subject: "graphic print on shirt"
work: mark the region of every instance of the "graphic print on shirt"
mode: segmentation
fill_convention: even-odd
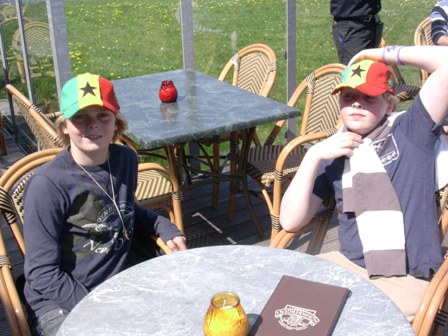
[[[99,211],[97,221],[96,223],[86,224],[81,227],[92,233],[90,241],[85,247],[90,247],[90,252],[101,253],[108,253],[112,248],[117,250],[121,248],[123,244],[122,239],[122,233],[123,229],[120,217],[117,213],[114,204],[110,204]],[[134,227],[133,218],[133,206],[124,202],[118,205],[125,226],[128,233],[132,236]],[[116,225],[118,221],[119,226]]]
[[[93,253],[107,253],[112,250],[119,250],[123,245],[123,225],[114,205],[108,202],[103,199],[90,193],[85,197],[78,197],[72,207],[73,215],[70,216],[69,220],[74,226],[79,228],[85,233],[84,238],[73,236],[73,244],[77,246],[76,254],[81,255],[87,255]],[[134,225],[134,210],[132,204],[127,202],[121,202],[117,204],[123,219],[124,224],[130,236],[133,237]]]
[[[385,138],[372,142],[371,146],[374,148],[380,159],[383,166],[387,165],[398,159],[399,155],[399,151],[393,134],[388,134]]]

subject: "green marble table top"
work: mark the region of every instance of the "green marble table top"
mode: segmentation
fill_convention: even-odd
[[[279,120],[298,116],[299,112],[296,108],[290,107],[283,103],[254,94],[197,71],[188,69],[183,69],[123,79],[113,81],[118,101],[121,107],[121,111],[128,121],[128,129],[126,133],[138,144],[146,149],[152,149],[174,144],[178,144],[249,128]],[[177,88],[178,94],[177,103],[162,103],[159,98],[158,93],[161,81],[171,79]]]

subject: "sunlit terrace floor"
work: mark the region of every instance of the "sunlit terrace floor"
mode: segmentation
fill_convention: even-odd
[[[210,207],[210,199],[211,185],[207,184],[200,187],[187,190],[184,194],[183,208],[185,229],[188,240],[188,247],[192,248],[215,245],[243,244],[268,246],[270,234],[270,217],[267,208],[263,202],[252,198],[264,233],[264,238],[260,239],[257,234],[253,223],[248,212],[244,198],[240,195],[237,199],[236,213],[232,221],[227,220],[226,216],[227,212],[228,185],[222,182],[218,207],[214,209]],[[2,225],[2,232],[8,248],[15,276],[23,273],[23,259],[8,228]],[[15,162],[26,155],[7,132],[6,135],[10,154],[0,156],[0,174]],[[326,236],[322,252],[338,249],[337,232],[334,223]],[[3,310],[0,310],[0,335],[10,335]],[[293,244],[290,248],[300,251],[305,250],[307,242],[306,237]]]

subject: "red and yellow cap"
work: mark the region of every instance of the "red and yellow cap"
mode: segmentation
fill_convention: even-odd
[[[375,62],[371,60],[364,60],[347,67],[341,74],[341,83],[333,90],[332,94],[336,94],[343,88],[347,87],[355,89],[369,96],[377,96],[387,92],[394,94],[394,90],[395,82],[394,77],[390,69],[383,62]]]
[[[64,117],[68,119],[72,117],[80,110],[89,106],[102,106],[116,114],[120,108],[116,98],[112,82],[98,75],[87,73],[83,74],[80,74],[66,82],[61,91],[60,108]]]

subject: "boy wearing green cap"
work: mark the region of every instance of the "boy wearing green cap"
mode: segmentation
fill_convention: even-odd
[[[448,112],[448,49],[441,47],[391,47],[364,50],[355,56],[342,74],[342,81],[334,90],[333,94],[339,94],[340,111],[344,126],[337,134],[315,145],[309,149],[282,200],[280,220],[282,227],[288,231],[297,231],[310,220],[321,204],[323,200],[334,194],[338,211],[340,251],[323,255],[323,257],[347,267],[367,278],[385,292],[400,308],[407,317],[412,321],[429,280],[443,262],[439,233],[435,194],[435,145]],[[393,75],[385,64],[404,64],[423,68],[432,74],[405,113],[394,113],[395,106]]]
[[[120,113],[112,82],[99,76],[86,73],[70,79],[62,88],[60,102],[62,115],[56,123],[67,146],[59,155],[36,171],[27,185],[24,196],[25,218],[24,232],[26,251],[24,271],[26,280],[24,291],[35,333],[42,335],[54,335],[66,316],[80,300],[99,284],[129,266],[129,257],[131,253],[131,243],[137,231],[159,235],[173,251],[186,250],[185,238],[182,232],[166,218],[136,204],[134,193],[136,188],[138,159],[135,152],[126,146],[113,144],[126,127],[126,121]]]

